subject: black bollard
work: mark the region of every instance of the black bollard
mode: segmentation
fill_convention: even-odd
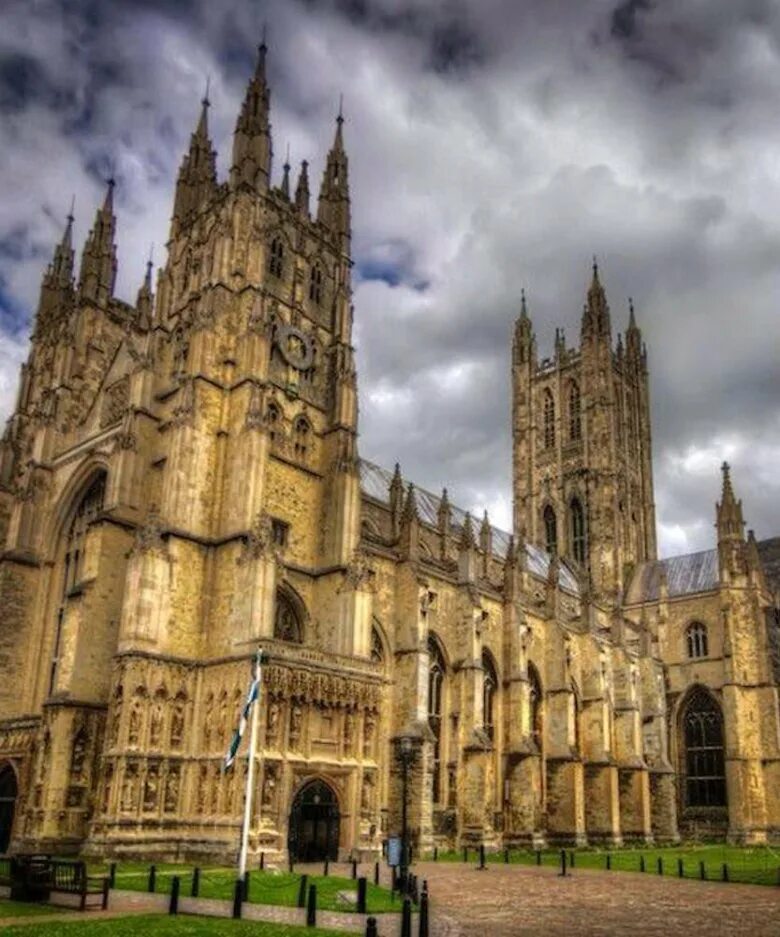
[[[250,879],[250,873],[248,869],[244,875],[244,885],[243,899],[246,903],[249,901]]]
[[[658,875],[662,875],[664,874],[663,865],[663,858],[659,856],[657,860],[657,871]]]
[[[536,864],[537,866],[541,866],[542,862],[542,855],[541,850],[537,850],[536,853]]]
[[[505,864],[509,864],[510,860],[509,848],[505,848],[504,853],[504,860]]]
[[[433,857],[433,861],[436,862],[438,861],[438,846],[434,846]]]
[[[391,886],[391,891],[394,892],[398,890],[398,877],[397,866],[391,866],[392,877]]]
[[[678,868],[678,877],[683,878],[684,876],[684,864],[682,858],[678,858],[677,866]]]
[[[484,844],[480,844],[479,851],[479,860],[480,864],[478,868],[481,870],[485,870],[486,866],[485,861],[485,849]]]
[[[324,877],[328,877],[329,873],[329,858],[326,858],[324,861],[323,873]]]
[[[429,917],[428,898],[427,881],[423,880],[423,884],[422,893],[420,898],[419,911],[419,930],[418,937],[429,937]]]
[[[103,881],[102,897],[102,901],[101,905],[103,910],[108,910],[110,882],[108,878],[104,878]]]
[[[313,884],[309,886],[307,907],[306,920],[306,926],[311,927],[316,926],[316,885]]]
[[[191,897],[198,897],[199,893],[200,877],[200,868],[196,866],[193,870],[191,888]]]
[[[378,886],[380,882],[380,863],[377,861],[374,868],[374,884]]]
[[[240,919],[242,912],[242,904],[244,889],[244,884],[241,878],[237,878],[234,887],[234,891],[232,915],[233,919]]]
[[[640,869],[639,867],[640,872],[645,872],[645,860],[643,855],[640,855]]]
[[[375,917],[369,917],[366,926],[365,937],[378,937],[377,926],[377,922]]]
[[[357,877],[357,860],[352,858],[351,863],[351,877],[354,881]]]
[[[700,861],[700,869],[699,867],[700,875],[700,879],[702,880],[706,880],[706,871],[704,861]]]
[[[151,865],[149,870],[148,885],[148,892],[154,893],[156,885],[156,865]]]
[[[171,883],[171,888],[169,906],[169,915],[175,915],[178,913],[178,909],[180,885],[180,880],[179,876],[173,876]]]
[[[260,861],[259,865],[260,871],[263,871],[265,866],[265,856],[264,852],[260,852]]]
[[[611,854],[607,852],[606,857],[606,870],[611,870]]]
[[[411,900],[406,896],[403,901],[400,937],[412,937],[411,918]]]
[[[468,847],[464,845],[463,850],[463,861],[464,863],[468,862]]]
[[[366,877],[360,877],[357,881],[357,913],[362,914],[366,913],[367,881]]]
[[[114,889],[115,885],[116,868],[117,866],[115,862],[112,862],[109,867],[109,887]]]
[[[728,866],[725,862],[722,867],[722,882],[729,882],[729,877]]]
[[[566,850],[562,849],[560,853],[561,868],[560,875],[561,877],[565,877],[567,874],[567,855]]]
[[[303,909],[306,905],[306,896],[308,880],[308,874],[302,874],[299,885],[299,890],[297,902],[297,907]]]
[[[569,853],[569,863],[572,870],[575,866],[575,854],[573,851]]]

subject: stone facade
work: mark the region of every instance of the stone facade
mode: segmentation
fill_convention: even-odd
[[[735,839],[757,841],[780,832],[776,596],[727,479],[718,517],[720,541],[708,577],[670,576],[691,558],[656,559],[646,354],[633,318],[625,342],[613,350],[606,299],[595,268],[578,352],[557,341],[554,361],[539,361],[524,301],[513,348],[516,519],[512,537],[403,479],[357,457],[357,380],[352,342],[350,198],[341,116],[312,213],[306,162],[292,193],[288,164],[278,187],[272,186],[269,96],[262,49],[236,125],[230,179],[218,182],[205,102],[177,181],[167,260],[153,287],[151,264],[133,307],[113,297],[116,263],[113,182],[98,212],[75,277],[70,221],[43,280],[32,343],[0,454],[0,781],[6,796],[0,819],[0,845],[111,855],[234,857],[237,848],[247,760],[221,771],[258,644],[267,652],[250,850],[277,855],[374,854],[400,824],[401,792],[397,739],[412,739],[408,818],[416,844],[675,841],[680,826],[724,829]],[[698,715],[724,743],[694,747],[685,730],[695,697]],[[706,654],[687,655],[692,620],[707,626]]]

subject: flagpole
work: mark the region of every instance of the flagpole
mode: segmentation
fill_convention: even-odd
[[[243,881],[246,871],[249,830],[251,819],[254,784],[255,756],[257,741],[258,719],[262,689],[262,649],[258,647],[256,659],[256,675],[258,683],[257,696],[252,707],[248,758],[247,783],[246,788],[239,860],[239,876]]]

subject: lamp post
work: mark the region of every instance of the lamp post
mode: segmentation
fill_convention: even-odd
[[[407,893],[408,887],[409,852],[408,831],[408,812],[407,808],[408,794],[409,770],[416,760],[417,752],[414,746],[414,741],[411,736],[405,735],[397,738],[396,757],[401,768],[402,776],[401,864],[400,871],[400,889],[403,894]]]

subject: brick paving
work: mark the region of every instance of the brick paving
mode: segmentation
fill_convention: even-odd
[[[636,873],[576,870],[564,879],[552,868],[492,865],[485,871],[456,863],[420,863],[413,870],[421,880],[427,878],[431,897],[431,937],[510,937],[610,937],[632,933],[646,937],[723,937],[744,934],[753,937],[780,937],[780,887],[715,883]]]

